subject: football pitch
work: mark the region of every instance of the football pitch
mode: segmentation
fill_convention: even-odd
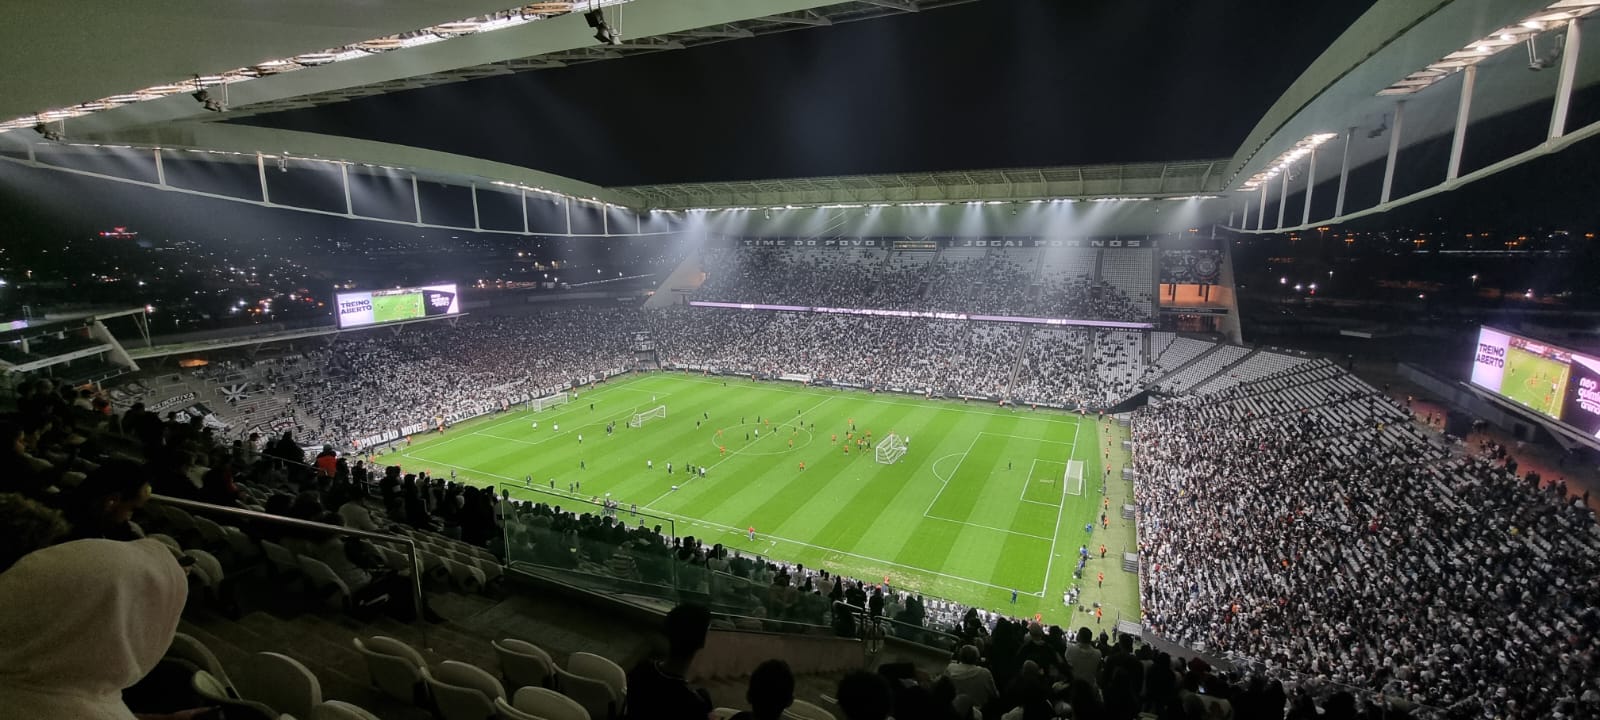
[[[1505,378],[1502,384],[1502,393],[1512,400],[1552,418],[1558,417],[1565,394],[1569,368],[1560,362],[1512,346],[1507,352]]]
[[[607,495],[622,504],[621,519],[637,522],[628,509],[672,519],[678,535],[875,582],[887,577],[892,586],[1025,617],[1040,613],[1050,622],[1094,625],[1094,617],[1063,606],[1063,592],[1076,584],[1081,588],[1080,604],[1103,603],[1105,624],[1138,617],[1136,575],[1122,571],[1121,553],[1136,546],[1132,522],[1121,519],[1121,508],[1131,494],[1120,478],[1108,486],[1109,510],[1100,489],[1103,465],[1123,466],[1122,430],[1091,417],[971,403],[685,374],[655,373],[622,377],[578,393],[572,402],[536,413],[518,409],[461,424],[398,449],[383,459],[406,469],[507,489],[513,498],[562,503],[566,509],[593,510],[580,504]],[[853,420],[857,436],[870,431],[875,442],[892,432],[908,440],[908,451],[896,464],[882,464],[847,438]],[[629,428],[630,417],[663,405],[667,415]],[[1092,555],[1081,581],[1073,577],[1081,545]],[[687,474],[686,465],[704,466],[705,476]],[[1110,529],[1099,523],[1104,509]]]

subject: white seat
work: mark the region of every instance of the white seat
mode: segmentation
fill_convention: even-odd
[[[391,569],[401,573],[415,572],[418,570],[410,568],[406,554],[384,544],[374,545],[379,555],[383,558],[385,565]]]
[[[222,526],[227,545],[237,560],[251,559],[259,556],[262,552],[260,547],[241,529],[233,526]]]
[[[239,696],[225,670],[212,651],[202,642],[196,638],[182,632],[174,633],[173,640],[165,655],[190,662],[198,668],[207,672],[221,687],[227,697],[238,698]]]
[[[523,687],[516,692],[512,704],[514,708],[544,720],[591,720],[591,715],[578,703],[570,698],[549,689],[536,687]]]
[[[448,570],[453,584],[460,590],[464,592],[480,592],[487,580],[482,570],[458,559],[447,555],[442,558],[444,563]]]
[[[241,708],[249,711],[258,717],[277,718],[282,719],[278,712],[269,706],[259,702],[230,697],[221,683],[206,670],[198,670],[191,680],[191,688],[210,704],[222,707],[226,713],[228,708]]]
[[[712,710],[711,716],[713,720],[728,720],[742,711],[737,709],[724,707],[719,707]]]
[[[603,682],[611,691],[611,714],[616,715],[620,713],[625,701],[627,690],[627,680],[626,673],[620,666],[604,657],[586,652],[576,652],[571,655],[568,662],[568,669],[573,674]]]
[[[504,566],[496,559],[491,559],[480,556],[476,556],[474,559],[478,568],[483,572],[487,583],[492,583],[504,576]]]
[[[383,636],[375,636],[365,640],[358,638],[353,639],[353,643],[366,662],[371,684],[393,698],[409,703],[417,703],[425,690],[423,675],[425,662],[417,651],[399,640]]]
[[[322,702],[321,688],[317,678],[299,661],[280,653],[262,652],[250,656],[245,660],[241,680],[237,685],[240,695],[246,699],[261,702],[280,712],[301,717],[309,717],[313,708]]]
[[[352,607],[353,597],[350,587],[326,563],[306,555],[298,555],[299,566],[318,595],[337,602],[341,608],[347,610]]]
[[[506,638],[492,643],[500,663],[500,669],[508,687],[548,687],[554,675],[555,662],[547,652],[535,645],[521,640]]]
[[[228,547],[226,535],[221,525],[215,521],[203,516],[193,516],[196,533],[203,545],[214,550]]]
[[[495,700],[506,696],[503,686],[489,673],[473,665],[455,661],[446,661],[423,673],[424,679],[433,697],[435,705],[442,720],[484,720],[495,715]]]
[[[784,717],[800,720],[835,720],[835,716],[830,712],[809,702],[796,699],[784,712]]]
[[[494,702],[496,720],[545,720],[547,719],[516,709],[513,705],[509,704],[505,698],[497,698]]]
[[[183,549],[177,540],[169,535],[161,533],[148,534],[147,538],[158,541],[169,549],[175,557],[182,557]]]
[[[284,574],[297,575],[301,572],[300,564],[295,554],[279,544],[270,541],[262,540],[260,545],[269,562],[277,572]]]
[[[331,700],[324,702],[312,709],[309,720],[380,720],[377,716],[358,706],[344,702]]]
[[[608,718],[621,708],[620,699],[606,681],[573,673],[555,666],[557,688],[562,694],[578,702],[593,718]]]
[[[213,555],[206,551],[192,548],[183,552],[185,556],[194,558],[195,562],[190,574],[191,580],[206,589],[207,593],[214,599],[218,598],[225,575],[221,562]]]

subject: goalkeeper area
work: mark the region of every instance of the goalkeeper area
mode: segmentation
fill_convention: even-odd
[[[641,427],[647,422],[653,419],[666,419],[666,406],[658,406],[648,411],[641,413],[637,413],[628,421],[628,427],[635,428]]]
[[[414,444],[379,458],[408,472],[455,473],[460,481],[506,489],[512,498],[549,503],[551,492],[573,498],[570,510],[599,512],[588,504],[608,495],[622,506],[675,519],[678,534],[805,566],[1009,614],[1094,626],[1094,617],[1063,606],[1063,592],[1077,585],[1082,605],[1104,604],[1107,629],[1117,618],[1138,619],[1137,577],[1121,570],[1121,552],[1136,546],[1132,521],[1122,519],[1121,507],[1132,495],[1119,480],[1103,498],[1099,481],[1104,463],[1122,465],[1121,444],[1127,433],[1113,423],[1063,412],[995,407],[994,403],[943,400],[674,373],[629,375],[582,391],[578,401],[539,410],[517,409],[414,438]],[[1084,546],[1092,556],[1082,580],[1073,574]],[[684,470],[689,464],[705,469],[704,477]]]

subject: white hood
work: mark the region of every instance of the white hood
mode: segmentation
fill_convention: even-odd
[[[121,691],[137,682],[155,666],[171,644],[187,594],[187,579],[168,549],[149,539],[132,542],[90,539],[57,545],[27,555],[0,576],[0,710],[5,716],[35,720],[128,720],[134,717],[121,700]]]

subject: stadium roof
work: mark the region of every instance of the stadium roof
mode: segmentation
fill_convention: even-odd
[[[574,3],[538,3],[511,9],[475,0],[444,4],[398,0],[377,14],[337,4],[293,0],[266,8],[237,0],[222,0],[200,13],[153,2],[131,2],[90,14],[50,4],[29,4],[0,29],[0,45],[15,88],[0,96],[0,121],[27,128],[46,110],[45,130],[59,128],[72,143],[223,151],[215,158],[259,163],[262,156],[309,158],[386,167],[462,185],[488,183],[643,209],[731,208],[1110,198],[1192,197],[1246,190],[1230,202],[1206,203],[1209,223],[1243,210],[1243,229],[1272,231],[1347,219],[1444,191],[1600,132],[1600,124],[1553,134],[1528,152],[1485,167],[1442,175],[1438,184],[1394,198],[1386,185],[1379,203],[1314,219],[1306,211],[1287,215],[1274,206],[1282,195],[1301,196],[1310,177],[1318,183],[1337,181],[1343,171],[1388,159],[1410,148],[1451,135],[1461,117],[1479,121],[1553,98],[1563,114],[1572,90],[1600,81],[1600,53],[1585,52],[1569,25],[1600,7],[1600,0],[1380,0],[1329,47],[1271,107],[1230,160],[673,184],[604,188],[532,169],[400,145],[211,121],[479,77],[625,56],[945,6],[971,0],[697,0],[611,0],[606,16],[627,38],[620,46],[599,44]],[[16,130],[0,135],[1,157],[37,164],[39,136]],[[229,112],[210,112],[190,94],[195,73]],[[1461,111],[1462,86],[1468,76],[1475,80],[1467,111]],[[1530,74],[1529,60],[1549,67]]]

